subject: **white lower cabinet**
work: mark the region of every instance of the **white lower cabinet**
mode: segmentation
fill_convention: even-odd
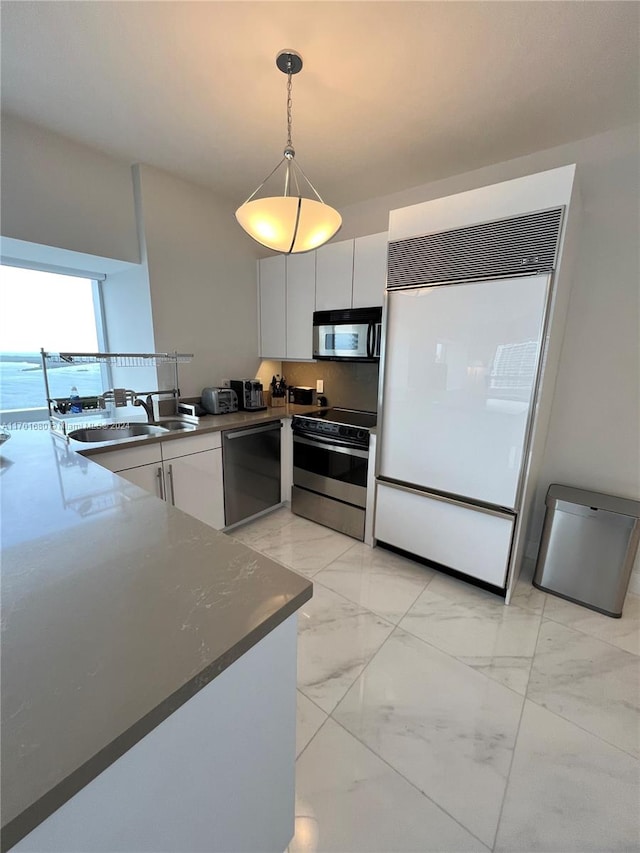
[[[184,512],[217,529],[222,529],[225,525],[222,461],[222,449],[218,448],[198,453],[174,458],[163,463],[165,479],[165,499]]]
[[[221,529],[225,527],[221,437],[221,433],[209,433],[204,435],[183,437],[163,444],[156,443],[145,446],[104,452],[92,456],[92,460],[118,474],[125,479],[167,501],[179,509],[216,529]]]
[[[116,472],[123,478],[145,490],[151,492],[160,498],[164,498],[164,475],[162,463],[152,463]]]

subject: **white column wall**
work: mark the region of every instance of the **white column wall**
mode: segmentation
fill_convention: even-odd
[[[199,395],[203,387],[219,385],[228,378],[253,378],[259,365],[257,331],[256,265],[253,251],[233,215],[233,205],[220,200],[208,190],[151,167],[140,165],[141,201],[156,347],[160,351],[171,349],[195,353],[194,361],[180,368],[181,389],[184,396]]]

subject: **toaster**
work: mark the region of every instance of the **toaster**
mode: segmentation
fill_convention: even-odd
[[[238,399],[235,391],[229,388],[212,388],[204,388],[201,395],[201,406],[210,414],[226,414],[238,411]]]

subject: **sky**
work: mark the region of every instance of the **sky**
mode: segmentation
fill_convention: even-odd
[[[42,348],[50,352],[71,351],[97,352],[98,348],[91,280],[70,276],[1,265],[0,270],[0,352],[37,352]]]

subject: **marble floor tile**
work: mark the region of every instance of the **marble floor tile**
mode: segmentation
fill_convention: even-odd
[[[373,548],[361,543],[354,545],[315,576],[316,580],[356,603],[396,624],[434,575],[434,571],[421,565],[382,548]]]
[[[487,851],[483,845],[397,773],[333,721],[329,719],[297,762],[296,795],[296,834],[289,848],[290,853],[414,853],[462,853],[466,851]]]
[[[335,710],[332,716],[489,847],[493,844],[523,702],[523,697],[398,628],[393,633]]]
[[[565,718],[609,743],[635,755],[640,756],[640,658],[595,638],[554,622],[544,620],[541,627],[528,687],[528,698]]]
[[[533,586],[530,580],[521,577],[517,583],[511,599],[511,604],[536,613],[541,614],[544,610],[547,594]]]
[[[297,693],[296,716],[296,756],[298,756],[308,744],[326,719],[328,715],[298,690]]]
[[[637,816],[640,742],[639,596],[628,595],[622,620],[614,620],[533,588],[524,570],[509,607],[493,595],[380,549],[374,550],[297,517],[284,508],[248,526],[246,543],[314,578],[314,597],[299,612],[299,664],[296,835],[289,850],[296,853],[330,851],[392,853],[414,850],[463,851],[495,846],[498,853],[556,853],[640,850],[640,821]]]
[[[400,622],[399,627],[417,636],[523,695],[526,691],[541,615],[513,604],[506,606],[501,598],[445,575],[436,575]]]
[[[329,714],[389,635],[393,628],[391,624],[316,583],[313,598],[298,611],[298,687],[304,694]]]
[[[640,655],[640,596],[629,593],[624,604],[622,617],[618,619],[610,617],[552,595],[548,595],[544,617],[591,635],[634,654]]]
[[[526,701],[495,847],[499,853],[533,852],[548,853],[635,851],[640,850],[640,762],[544,709]]]
[[[276,510],[247,523],[235,528],[227,534],[246,544],[250,545],[252,541],[265,536],[278,530],[292,523],[297,517],[286,507],[281,507]]]
[[[264,531],[245,543],[269,557],[302,574],[311,577],[354,545],[354,539],[295,515],[290,523]]]

